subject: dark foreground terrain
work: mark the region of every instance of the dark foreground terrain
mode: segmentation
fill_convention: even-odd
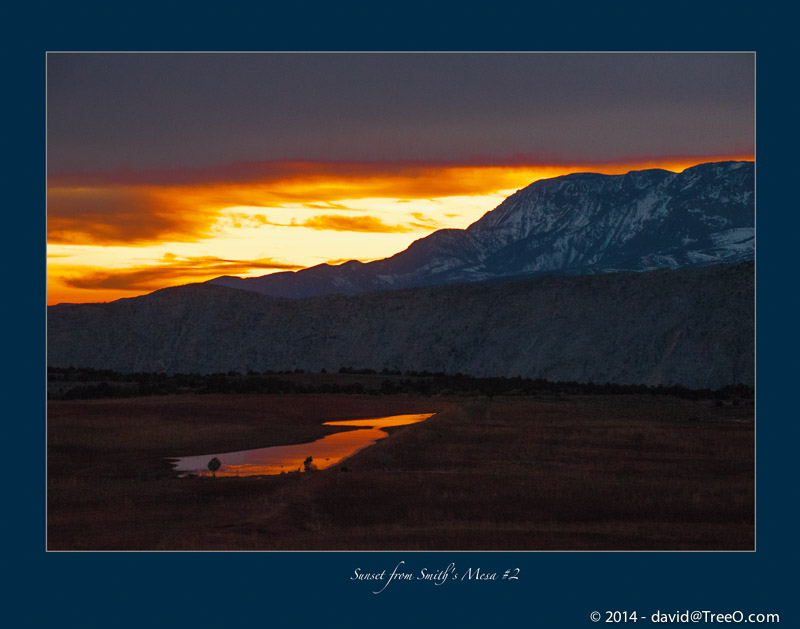
[[[50,401],[48,405],[48,549],[282,549],[557,550],[588,549],[754,549],[754,412],[752,400],[691,400],[659,395],[565,396],[560,394],[517,397],[209,394],[101,400]],[[312,441],[335,429],[320,426],[323,421],[436,411],[425,423],[391,429],[391,436],[328,470],[254,478],[177,478],[163,458]]]

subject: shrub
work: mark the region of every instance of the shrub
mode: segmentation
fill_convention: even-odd
[[[214,477],[216,472],[221,466],[221,462],[216,456],[210,460],[208,464],[208,468],[212,473]]]

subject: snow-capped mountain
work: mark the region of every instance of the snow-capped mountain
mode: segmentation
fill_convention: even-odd
[[[272,274],[256,278],[219,277],[210,282],[280,297],[302,297],[467,282],[523,275],[550,274],[589,274],[696,266],[753,259],[754,253],[754,164],[750,162],[720,162],[697,165],[678,174],[659,169],[630,172],[624,175],[581,173],[537,181],[516,193],[464,230],[443,229],[414,242],[404,251],[385,259],[367,263],[352,261],[336,266],[323,264],[305,270]]]

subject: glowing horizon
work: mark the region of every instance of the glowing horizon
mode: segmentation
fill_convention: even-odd
[[[159,289],[231,275],[250,277],[276,272],[298,270],[323,263],[337,264],[349,260],[369,261],[389,257],[407,248],[412,242],[442,228],[465,229],[516,191],[538,180],[579,172],[594,172],[609,175],[654,168],[678,172],[703,162],[735,160],[753,161],[753,154],[648,158],[611,162],[496,163],[492,164],[438,163],[271,162],[235,164],[215,169],[169,171],[50,174],[48,184],[47,304],[109,301],[146,294]]]

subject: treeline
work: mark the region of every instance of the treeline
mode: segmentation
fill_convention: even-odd
[[[300,370],[276,372],[271,371],[242,373],[234,371],[213,374],[121,373],[110,370],[48,367],[48,399],[65,400],[146,396],[185,393],[209,394],[213,393],[288,394],[322,393],[331,394],[410,395],[532,396],[649,394],[675,396],[687,399],[715,399],[717,403],[734,402],[755,397],[753,388],[742,384],[716,389],[689,389],[680,385],[668,386],[627,385],[607,383],[552,382],[544,379],[492,377],[484,378],[461,374],[446,374],[441,372],[384,370],[341,368],[339,374],[311,373]]]

